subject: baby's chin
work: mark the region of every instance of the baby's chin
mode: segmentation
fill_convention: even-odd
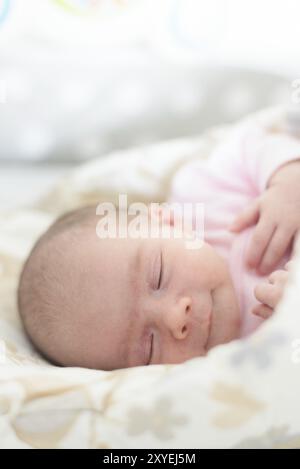
[[[213,301],[212,316],[212,320],[210,334],[207,344],[207,349],[208,351],[216,346],[230,342],[237,339],[240,335],[241,323],[241,316],[236,295],[232,284],[229,282],[216,288],[213,292],[212,297]]]

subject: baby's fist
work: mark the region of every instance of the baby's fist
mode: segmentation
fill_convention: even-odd
[[[284,290],[289,277],[289,271],[293,262],[290,261],[285,265],[284,270],[277,270],[273,272],[269,275],[268,280],[261,283],[255,286],[254,293],[256,299],[261,303],[256,306],[252,309],[253,314],[257,315],[265,319],[271,316],[274,310],[280,301],[283,295]]]

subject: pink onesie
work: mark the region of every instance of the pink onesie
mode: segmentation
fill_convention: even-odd
[[[285,134],[273,133],[255,124],[247,122],[240,125],[232,131],[226,141],[217,147],[208,160],[195,160],[182,167],[175,175],[172,183],[170,197],[168,202],[199,202],[204,203],[204,239],[212,246],[227,260],[237,295],[242,316],[242,323],[241,336],[247,335],[257,328],[262,320],[251,313],[253,306],[258,303],[254,295],[254,287],[269,276],[262,276],[251,270],[246,265],[246,252],[254,230],[254,226],[237,233],[228,232],[228,226],[243,209],[265,190],[269,179],[273,172],[286,162],[300,158],[300,140]],[[282,268],[292,255],[290,248],[274,270]]]

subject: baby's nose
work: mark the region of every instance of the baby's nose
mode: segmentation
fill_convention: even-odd
[[[181,297],[175,305],[169,309],[166,315],[166,322],[168,327],[175,338],[179,340],[186,338],[189,332],[188,325],[191,308],[192,300],[188,297]]]

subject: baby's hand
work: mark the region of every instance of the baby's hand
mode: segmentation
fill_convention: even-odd
[[[273,271],[279,261],[293,242],[300,229],[300,163],[298,160],[286,164],[277,170],[270,180],[267,188],[261,196],[256,199],[252,205],[239,215],[233,224],[228,228],[232,231],[238,232],[254,224],[256,225],[246,258],[246,262],[250,267],[259,269],[260,273],[265,275]]]
[[[276,270],[268,277],[268,281],[263,282],[257,285],[254,290],[254,294],[256,298],[260,303],[252,309],[252,313],[264,319],[266,319],[271,316],[282,297],[287,281],[289,277],[289,272],[294,262],[290,260],[284,267],[285,270]]]

